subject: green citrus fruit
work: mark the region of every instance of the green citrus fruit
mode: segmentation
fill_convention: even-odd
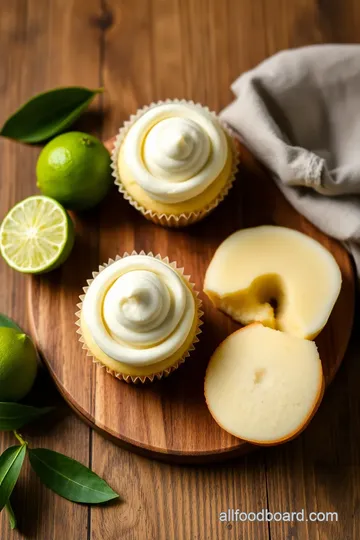
[[[0,227],[0,253],[8,264],[14,269],[24,273],[31,273],[35,274],[44,273],[54,269],[61,265],[68,257],[73,247],[75,234],[73,223],[64,208],[56,200],[40,195],[27,198],[13,207],[4,219]]]
[[[17,401],[26,396],[32,387],[36,377],[37,369],[37,355],[36,350],[30,338],[24,334],[17,332],[14,328],[0,327],[0,401]]]
[[[108,151],[98,139],[88,134],[77,132],[69,132],[56,137],[45,146],[39,156],[36,169],[37,185],[43,194],[54,198],[67,208],[75,210],[83,210],[93,207],[103,199],[112,183],[110,171],[110,156]]]

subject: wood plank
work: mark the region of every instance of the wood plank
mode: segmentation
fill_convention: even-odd
[[[304,521],[290,523],[272,521],[270,525],[271,539],[296,538],[300,540],[311,538],[338,540],[358,538],[360,534],[357,511],[360,494],[358,472],[359,466],[360,414],[357,381],[359,377],[359,365],[357,361],[360,339],[355,333],[343,366],[327,393],[314,421],[300,438],[285,446],[272,449],[266,454],[266,473],[268,490],[269,510],[273,512],[293,511],[298,512],[304,509]],[[358,2],[350,0],[343,3],[305,1],[296,4],[284,2],[279,16],[272,16],[273,6],[267,5],[266,13],[267,31],[271,39],[271,47],[276,49],[301,46],[314,43],[339,42],[359,42],[360,6]],[[310,522],[310,512],[337,512],[338,518],[329,515],[326,521]],[[355,329],[359,323],[358,318],[354,325]]]
[[[357,537],[353,530],[359,531],[359,524],[357,519],[353,519],[356,513],[359,490],[356,483],[358,465],[357,458],[359,450],[358,440],[359,432],[357,425],[359,421],[359,407],[352,378],[359,375],[349,375],[350,383],[339,383],[340,375],[337,376],[334,385],[337,390],[330,389],[336,395],[331,401],[332,405],[326,408],[326,413],[320,407],[315,424],[319,431],[314,438],[313,430],[303,436],[305,440],[313,436],[310,446],[311,451],[304,445],[296,450],[289,448],[286,454],[282,448],[276,458],[273,453],[269,453],[269,465],[268,476],[273,475],[274,484],[269,480],[270,489],[269,494],[269,501],[274,494],[274,502],[278,500],[278,493],[292,493],[296,499],[298,491],[310,512],[318,508],[334,510],[338,512],[341,523],[335,523],[330,527],[329,523],[309,524],[305,531],[303,524],[299,525],[299,538],[312,538],[311,534],[322,534],[318,538],[341,539],[346,538],[351,539]],[[347,362],[353,362],[358,353],[360,342],[357,338],[354,343],[352,355],[348,354],[344,362],[348,371]],[[274,538],[283,538],[282,534],[285,534],[278,524],[272,524],[271,531]],[[347,394],[355,406],[350,413],[342,403],[343,399]],[[327,489],[333,494],[331,504],[326,504],[329,495]],[[289,467],[291,471],[288,477],[283,472],[285,467]],[[284,527],[286,531],[294,529],[285,523]],[[343,489],[339,486],[349,486],[349,491]],[[335,422],[335,426],[329,427],[328,422]],[[303,477],[300,469],[306,466]],[[327,439],[331,430],[333,439]],[[341,414],[341,424],[336,418]],[[295,484],[300,476],[301,484]],[[323,408],[329,398],[325,397]],[[281,505],[280,508],[287,507],[289,505]],[[305,507],[297,505],[296,509]],[[339,455],[344,456],[339,461]],[[321,463],[326,463],[324,469]],[[271,467],[275,461],[275,467]],[[294,468],[297,474],[293,473]]]
[[[358,499],[360,494],[358,473],[359,467],[359,439],[360,419],[358,393],[355,382],[359,376],[359,366],[357,359],[360,343],[359,336],[354,336],[343,366],[326,396],[314,421],[301,438],[286,446],[269,452],[266,456],[269,508],[273,511],[294,511],[305,510],[305,521],[296,523],[271,523],[270,531],[272,539],[295,538],[301,539],[314,538],[337,540],[359,538]],[[334,42],[359,42],[360,6],[358,2],[350,0],[342,3],[306,2],[295,18],[290,5],[284,13],[288,37],[283,46],[298,46],[311,43]],[[309,512],[337,512],[338,520],[333,516],[322,522],[310,522]],[[358,324],[358,320],[354,325],[354,329]],[[279,36],[278,32],[272,34]]]
[[[315,538],[337,540],[358,538],[360,533],[357,514],[359,491],[359,472],[360,468],[359,447],[360,426],[358,389],[356,383],[360,374],[358,359],[359,339],[354,339],[350,347],[343,367],[328,391],[314,420],[302,437],[287,445],[269,451],[265,456],[270,512],[281,511],[298,512],[304,509],[304,522],[302,515],[298,524],[283,522],[272,522],[270,526],[271,538],[278,540],[290,537],[296,531],[298,539]],[[316,516],[310,516],[310,512],[335,513],[331,516],[319,516],[322,521],[316,522],[310,521]]]
[[[262,450],[236,463],[207,467],[169,465],[141,457],[111,445],[99,435],[94,432],[93,445],[94,453],[93,458],[97,468],[105,477],[112,476],[112,485],[121,495],[123,501],[107,508],[106,513],[100,508],[93,508],[91,516],[91,538],[120,538],[124,540],[198,540],[210,540],[226,538],[245,538],[249,540],[265,540],[268,536],[268,528],[265,522],[230,523],[220,522],[220,513],[234,507],[250,512],[257,508],[266,508],[266,482],[264,470],[264,458]]]
[[[181,97],[202,101],[217,109],[228,101],[230,76],[227,57],[227,15],[217,7],[221,2],[180,1],[172,0],[165,1],[135,0],[130,3],[120,3],[113,0],[107,2],[107,8],[112,14],[113,25],[106,35],[105,42],[104,84],[109,91],[106,96],[106,104],[112,111],[105,121],[104,136],[108,138],[113,135],[132,110],[153,100]],[[253,523],[229,525],[219,522],[218,515],[223,508],[245,506],[250,510],[259,503],[265,507],[266,498],[263,461],[260,453],[235,467],[223,466],[211,469],[171,466],[144,459],[107,443],[101,436],[93,434],[93,463],[105,473],[113,471],[114,488],[118,490],[124,502],[119,506],[108,508],[106,518],[99,509],[93,509],[91,516],[91,537],[96,538],[111,538],[159,540],[204,540],[241,537],[255,540],[268,538],[266,524]],[[135,249],[152,249],[141,233],[144,224],[137,219],[138,226],[135,238]],[[105,257],[116,239],[108,235],[100,247],[100,259]],[[215,82],[214,91],[207,91],[203,79],[205,68]],[[219,47],[217,55],[213,57],[207,49],[210,29],[208,18],[210,16],[214,50]],[[131,241],[131,232],[124,221],[123,242]],[[222,14],[221,25],[215,30],[218,14]],[[154,241],[159,232],[154,231]]]
[[[110,137],[128,116],[128,112],[154,100],[181,97],[202,101],[217,109],[228,102],[230,94],[227,86],[240,68],[227,60],[229,37],[227,8],[219,9],[220,2],[180,1],[147,1],[133,0],[130,5],[113,1],[107,3],[107,8],[112,14],[113,25],[105,39],[105,71],[104,82],[107,89],[106,104],[112,111],[107,117],[104,131],[105,137]],[[107,509],[106,520],[99,509],[93,509],[91,516],[91,537],[96,538],[112,538],[160,540],[167,539],[186,540],[242,537],[255,540],[268,538],[268,525],[259,523],[231,524],[219,523],[218,516],[222,509],[242,507],[251,510],[259,505],[266,506],[266,496],[263,459],[260,453],[245,459],[238,466],[207,469],[170,466],[136,456],[107,443],[98,434],[93,435],[93,461],[104,472],[113,471],[114,488],[120,490],[124,503]],[[104,258],[115,239],[107,236],[106,244],[101,243],[100,250]],[[125,222],[122,234],[124,243],[133,240]],[[203,83],[205,76],[214,83],[212,89]],[[140,239],[142,226],[139,220],[136,238]],[[213,41],[211,52],[207,50],[210,34]],[[151,249],[148,245],[135,245],[135,249]],[[252,3],[236,3],[240,10]]]
[[[100,29],[90,21],[99,11],[99,2],[95,0],[84,2],[66,2],[66,10],[62,2],[43,0],[0,0],[0,124],[23,102],[37,92],[60,85],[79,84],[99,87]],[[43,539],[87,539],[89,511],[86,506],[75,505],[59,497],[41,485],[27,463],[13,494],[13,506],[19,522],[19,531],[10,532],[5,511],[1,513],[0,536],[9,540],[22,538]],[[2,139],[0,143],[0,218],[18,201],[35,192],[35,166],[39,150]],[[33,447],[43,446],[65,453],[79,460],[86,465],[90,465],[90,430],[64,406],[63,401],[56,398],[61,412],[51,422],[23,431]],[[27,279],[9,269],[4,262],[0,260],[0,310],[14,317],[24,329],[28,329],[25,306],[26,286]],[[45,395],[43,404],[48,403],[57,395],[50,380],[43,377],[38,392]],[[0,438],[0,450],[4,450],[9,444],[15,444],[12,434],[3,434]]]

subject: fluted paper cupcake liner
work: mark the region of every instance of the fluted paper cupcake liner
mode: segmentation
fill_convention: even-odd
[[[221,122],[215,113],[208,108],[192,101],[175,99],[175,100],[168,99],[164,101],[154,102],[140,109],[133,115],[131,115],[129,120],[124,122],[117,135],[111,155],[111,161],[112,175],[115,179],[115,183],[123,197],[137,210],[147,219],[162,226],[174,228],[185,227],[201,220],[211,212],[224,200],[234,183],[239,163],[239,154],[233,139],[232,133],[228,126]],[[225,185],[214,200],[209,203],[202,209],[198,211],[193,211],[176,215],[172,214],[158,213],[141,205],[127,190],[121,181],[118,171],[118,159],[120,148],[130,128],[144,113],[157,106],[170,103],[181,104],[189,104],[203,110],[205,110],[220,122],[222,127],[227,134],[231,153],[232,153],[232,168],[228,179]]]
[[[168,376],[180,366],[189,357],[191,352],[195,349],[195,344],[200,341],[198,337],[201,333],[202,320],[203,312],[201,308],[202,302],[198,297],[199,293],[195,289],[195,284],[190,282],[190,276],[184,274],[184,268],[179,268],[176,262],[170,262],[168,257],[163,258],[159,254],[155,255],[151,252],[146,254],[143,250],[139,253],[135,251],[131,253],[124,252],[123,256],[116,255],[115,259],[109,259],[107,263],[100,265],[98,271],[92,273],[92,278],[87,280],[87,286],[83,287],[84,294],[79,296],[81,302],[76,305],[80,309],[75,313],[77,329],[75,333],[79,334],[79,341],[82,345],[82,349],[86,351],[86,355],[92,358],[92,362],[106,370],[106,372],[118,379],[130,383],[143,383],[152,382]],[[196,303],[196,309],[197,325],[192,343],[184,354],[173,364],[167,368],[160,371],[156,371],[149,375],[139,376],[141,375],[131,375],[117,372],[111,369],[98,360],[87,345],[82,334],[81,325],[81,316],[83,301],[90,286],[98,274],[102,272],[106,267],[123,258],[135,255],[145,255],[160,260],[175,270],[187,283]]]

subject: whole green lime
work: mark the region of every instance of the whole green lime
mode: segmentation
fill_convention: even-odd
[[[17,401],[26,396],[32,387],[36,377],[37,369],[37,355],[36,350],[31,340],[27,335],[23,334],[12,328],[2,327],[0,329],[0,401]]]
[[[53,198],[67,208],[75,210],[85,210],[97,205],[105,196],[111,184],[110,163],[110,155],[106,148],[96,137],[80,132],[68,132],[53,139],[44,147],[39,156],[36,169],[37,185],[43,194]]]

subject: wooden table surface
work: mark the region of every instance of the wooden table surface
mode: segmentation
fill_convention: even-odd
[[[32,446],[44,446],[67,454],[81,461],[107,480],[121,495],[121,500],[105,508],[76,505],[58,497],[41,485],[26,464],[12,498],[20,531],[10,532],[5,512],[1,513],[0,540],[24,538],[43,540],[204,540],[323,539],[340,540],[360,538],[360,366],[359,357],[360,338],[354,336],[344,364],[327,393],[318,413],[306,432],[289,444],[257,452],[231,463],[207,467],[174,466],[152,461],[120,449],[91,430],[72,413],[57,394],[47,374],[42,372],[37,383],[36,401],[40,404],[57,403],[58,412],[55,418],[23,431]],[[60,85],[105,86],[106,92],[78,128],[89,129],[102,138],[111,137],[128,114],[142,105],[158,99],[181,97],[197,100],[219,111],[232,97],[228,86],[239,74],[280,49],[316,43],[360,41],[360,2],[356,0],[0,0],[0,123],[32,94]],[[0,140],[0,219],[15,202],[35,192],[35,165],[39,149]],[[218,515],[229,508],[255,513],[266,507],[272,512],[338,512],[338,522],[253,522],[221,523]],[[14,317],[21,326],[28,330],[25,302],[26,279],[12,271],[0,260],[0,311]],[[0,437],[0,451],[15,442],[12,435],[2,433]]]

